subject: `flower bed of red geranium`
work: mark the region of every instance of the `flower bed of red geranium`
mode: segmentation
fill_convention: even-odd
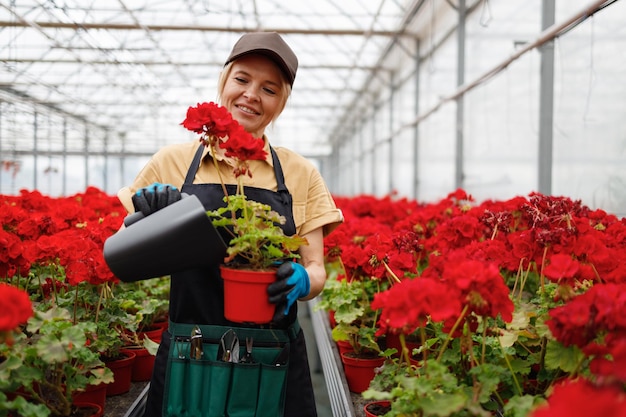
[[[533,412],[533,417],[598,415],[609,416],[626,415],[626,313],[626,221],[601,210],[592,210],[568,198],[533,194],[504,201],[475,202],[461,189],[437,202],[426,204],[390,196],[382,198],[370,196],[336,197],[337,205],[343,210],[346,222],[324,240],[327,259],[340,258],[345,268],[345,279],[394,279],[388,289],[376,295],[371,307],[379,310],[378,334],[414,332],[431,317],[445,322],[445,328],[453,330],[460,320],[471,317],[498,317],[508,322],[515,309],[511,286],[522,271],[532,271],[540,277],[540,285],[552,285],[550,319],[546,322],[554,338],[565,346],[574,346],[588,356],[588,373],[576,373],[547,392],[548,402]],[[10,285],[42,265],[57,264],[63,267],[64,282],[42,278],[40,291],[43,295],[56,285],[73,286],[85,281],[96,285],[116,280],[103,259],[102,250],[105,239],[118,230],[126,213],[117,198],[89,187],[85,192],[70,197],[52,198],[36,192],[22,191],[19,196],[2,196],[0,203],[0,281]],[[2,305],[0,334],[14,330],[16,324],[30,317],[21,297],[14,297],[3,284],[0,288],[0,301]]]
[[[541,395],[549,399],[532,407],[533,417],[555,416],[626,415],[626,288],[626,221],[601,210],[592,210],[566,197],[547,196],[536,193],[503,201],[474,202],[462,189],[435,203],[421,204],[412,200],[363,196],[335,199],[345,215],[346,222],[324,241],[328,260],[340,259],[344,280],[377,280],[390,284],[371,299],[371,309],[377,311],[377,335],[400,334],[407,335],[425,327],[429,321],[443,323],[443,329],[461,341],[461,352],[467,352],[467,339],[463,339],[462,330],[476,332],[478,323],[500,323],[501,329],[490,327],[491,332],[501,331],[500,336],[519,335],[502,324],[511,322],[522,297],[520,282],[532,275],[537,277],[537,293],[546,304],[535,304],[536,312],[524,312],[534,320],[544,312],[552,346],[562,346],[552,352],[581,352],[577,363],[571,358],[554,356],[545,359],[546,364],[551,361],[559,376]],[[474,358],[469,366],[477,365],[481,360]],[[518,394],[527,394],[523,386]],[[438,360],[446,353],[441,350]],[[473,343],[482,338],[478,334]],[[391,415],[405,415],[399,411]]]
[[[22,190],[19,196],[0,196],[0,264],[0,278],[7,279],[18,275],[27,278],[32,265],[43,265],[57,262],[64,267],[67,285],[75,285],[84,281],[97,284],[116,280],[104,260],[102,250],[105,240],[120,228],[126,212],[117,197],[108,195],[96,188],[90,186],[85,192],[67,197],[52,198],[35,191]]]

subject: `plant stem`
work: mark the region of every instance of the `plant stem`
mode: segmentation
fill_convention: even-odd
[[[407,363],[405,364],[410,364],[410,356],[408,351],[408,347],[406,345],[405,333],[400,333],[399,338],[402,352],[401,353],[401,358]]]
[[[517,379],[513,370],[510,362],[508,358],[508,356],[504,350],[504,349],[505,348],[500,345],[503,352],[503,356],[507,365],[507,366],[510,371],[516,388],[518,392],[518,395],[523,395],[523,393],[520,385],[518,380]]]
[[[397,276],[391,269],[385,261],[383,260],[382,262],[387,272],[392,278],[396,283],[400,283],[401,281]]]
[[[425,326],[420,326],[420,332],[421,344],[423,352],[423,359],[424,365],[426,364],[427,360],[428,352],[429,348],[426,345],[426,337]]]
[[[441,359],[449,343],[453,338],[453,336],[452,336],[464,318],[470,306],[466,305],[465,306],[460,315],[454,324],[452,328],[448,334],[446,339],[441,347],[438,355],[436,360],[439,362]]]
[[[223,178],[216,158],[215,147],[212,143],[210,146],[210,151],[213,162],[219,177],[221,186],[228,203],[228,201],[229,195],[225,186],[225,182]]]
[[[77,324],[77,317],[78,297],[78,285],[76,285],[75,288],[75,293],[73,311],[73,324]]]
[[[540,273],[541,293],[542,294],[544,294],[545,288],[544,289],[544,284],[545,278],[543,273],[545,265],[546,257],[548,249],[548,245],[544,247],[544,252],[542,257],[542,261]]]

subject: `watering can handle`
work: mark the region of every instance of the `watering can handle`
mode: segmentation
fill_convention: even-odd
[[[126,216],[123,222],[126,227],[127,227],[146,217],[143,213],[139,211],[128,215],[129,216]],[[189,196],[189,194],[185,193],[181,193],[181,198],[184,198]]]

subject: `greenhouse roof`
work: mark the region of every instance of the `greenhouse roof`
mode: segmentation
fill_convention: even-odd
[[[267,132],[273,144],[288,147],[310,157],[328,155],[332,131],[340,127],[346,110],[363,100],[373,100],[364,91],[372,77],[386,76],[385,53],[400,36],[416,36],[405,31],[405,22],[424,1],[392,0],[367,1],[355,0],[282,1],[278,0],[211,1],[207,0],[14,0],[0,4],[0,91],[22,101],[46,108],[80,121],[88,127],[98,126],[118,137],[123,137],[125,151],[151,153],[160,145],[186,140],[188,134],[180,125],[189,106],[216,99],[217,77],[232,46],[242,33],[253,31],[278,31],[297,54],[300,64],[290,103],[274,127]]]

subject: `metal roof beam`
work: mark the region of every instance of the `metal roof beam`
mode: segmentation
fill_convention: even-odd
[[[175,31],[193,31],[216,32],[245,33],[256,29],[243,27],[239,28],[234,28],[210,26],[202,26],[196,25],[192,26],[172,25],[142,25],[130,23],[126,24],[102,23],[83,23],[61,22],[44,22],[42,21],[29,23],[20,21],[6,21],[0,21],[0,27],[31,27],[35,25],[40,28],[47,28],[81,30],[99,29],[108,30]],[[374,36],[391,37],[404,36],[414,38],[418,38],[417,34],[406,31],[399,32],[393,31],[342,29],[335,30],[325,29],[269,28],[265,28],[264,31],[269,32],[276,32],[282,34],[321,35],[344,36]]]
[[[43,64],[50,63],[75,64],[109,65],[113,63],[109,60],[88,60],[81,58],[81,60],[65,59],[54,59],[18,58],[5,58],[1,62],[26,63],[39,63]],[[331,70],[346,69],[357,69],[366,71],[381,70],[385,70],[389,71],[392,69],[386,69],[379,66],[365,66],[343,65],[322,64],[318,65],[300,65],[299,69],[307,68],[308,69],[327,69]],[[173,64],[168,61],[154,61],[122,60],[116,59],[115,64],[143,65],[148,66],[155,66],[159,65],[172,66]],[[176,65],[181,66],[204,66],[211,65],[223,67],[223,62],[216,62],[196,61],[194,62],[188,61],[186,62],[177,62]]]

